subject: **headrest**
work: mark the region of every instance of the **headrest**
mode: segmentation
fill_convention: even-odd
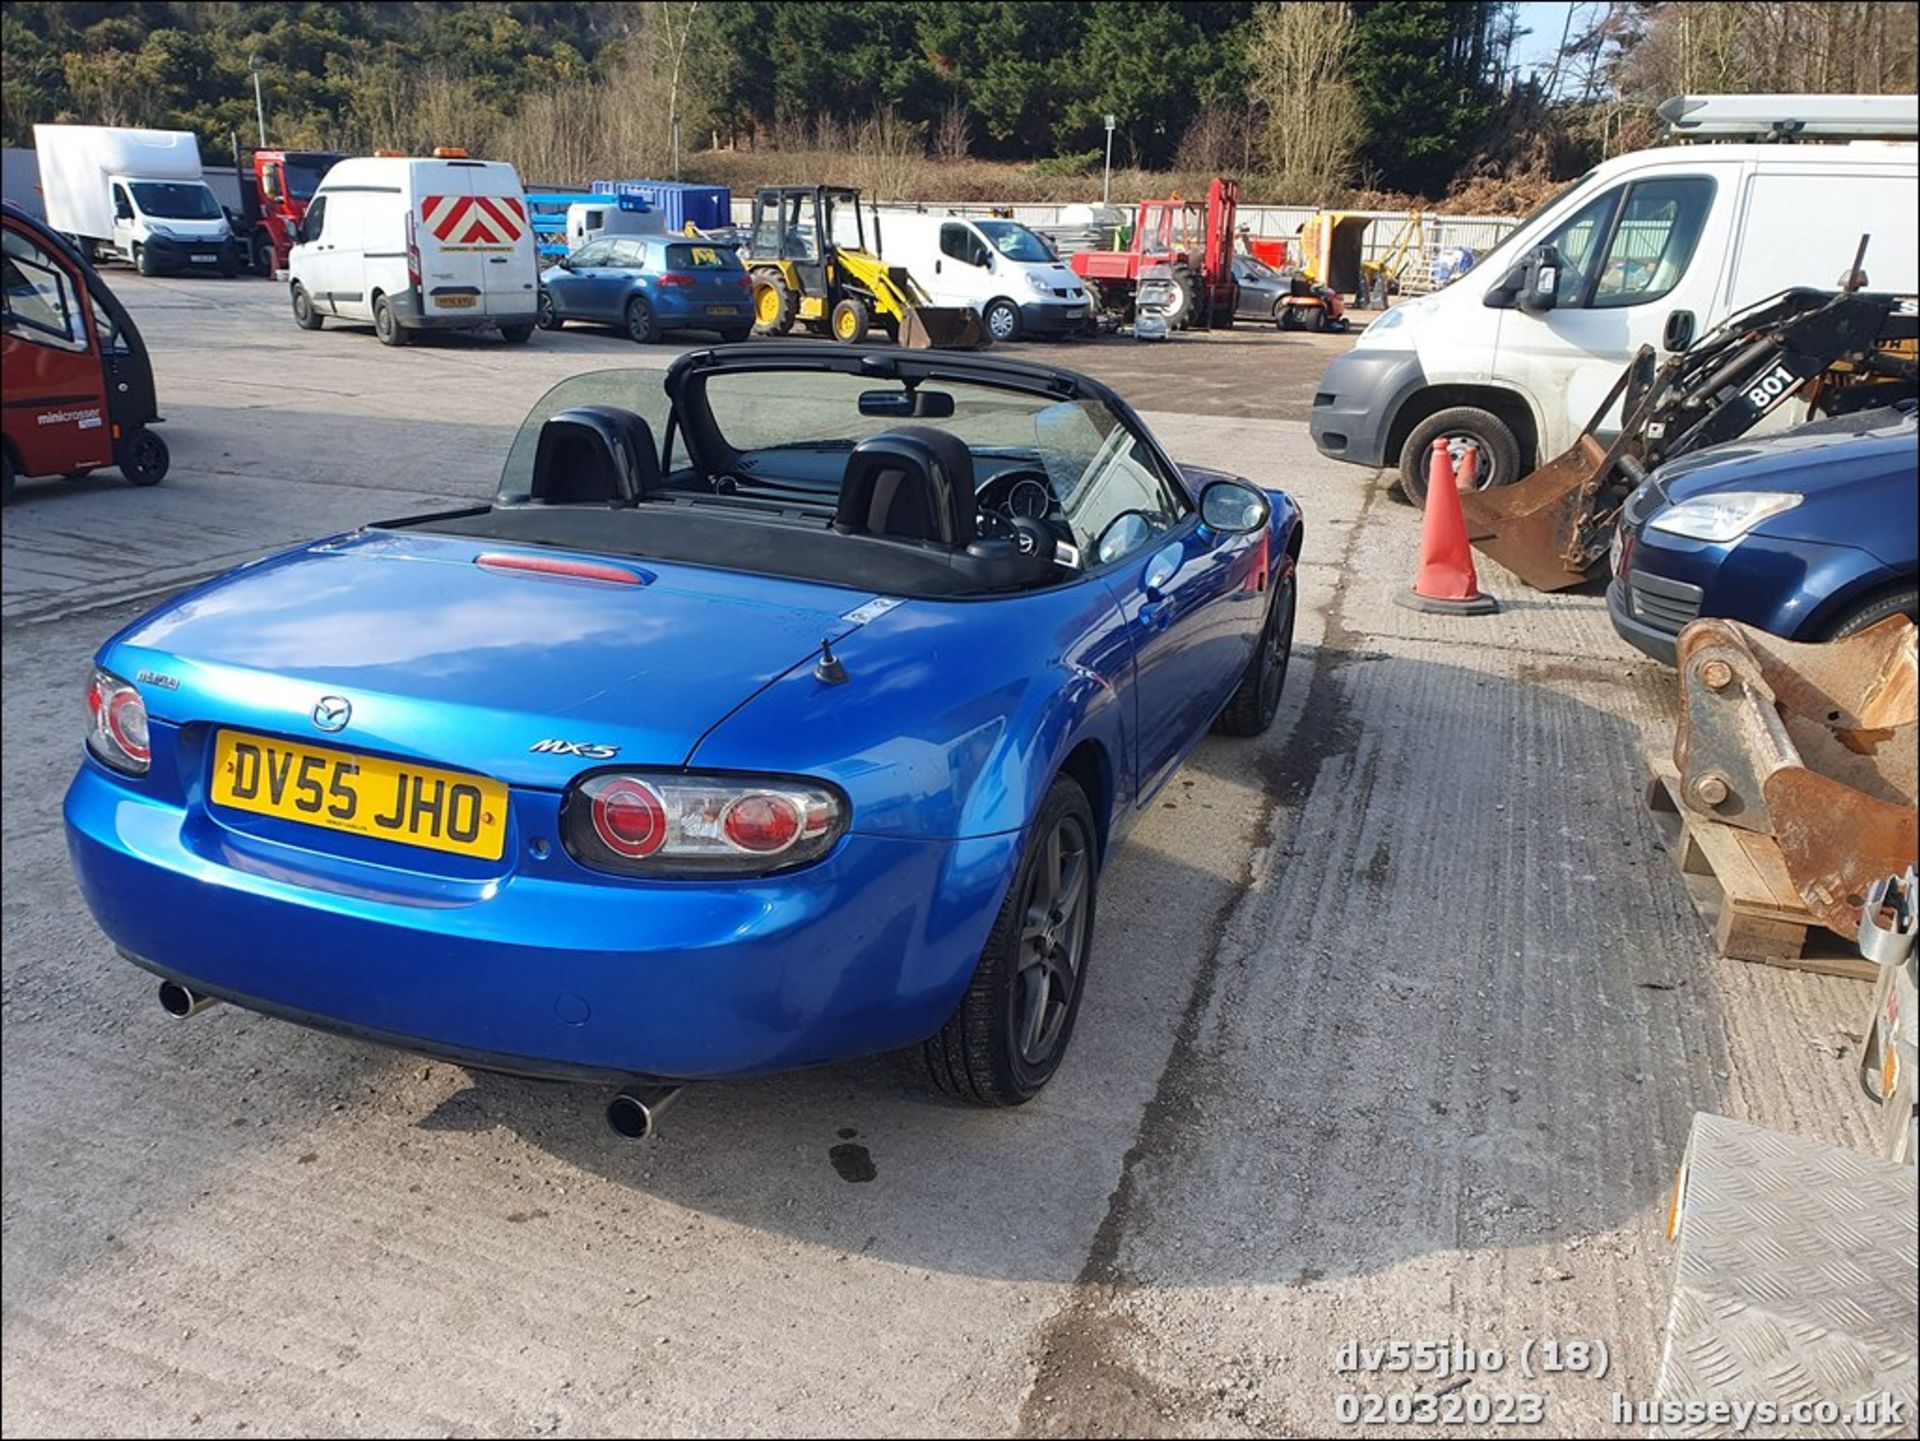
[[[662,485],[658,451],[650,426],[641,416],[624,409],[608,406],[581,406],[558,412],[541,425],[528,496],[535,503],[635,503]]]
[[[947,432],[927,426],[907,426],[864,439],[850,453],[843,479],[833,528],[843,533],[925,542],[960,550],[977,539],[973,460],[965,442]]]

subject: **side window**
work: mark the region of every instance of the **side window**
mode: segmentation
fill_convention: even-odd
[[[576,266],[587,268],[607,265],[612,243],[602,240],[589,243],[574,254],[572,260]]]
[[[5,233],[3,271],[4,331],[22,340],[65,350],[84,351],[87,347],[80,305],[67,275],[55,262],[52,256],[24,236],[10,230]]]
[[[1556,303],[1561,309],[1581,306],[1595,270],[1600,248],[1604,243],[1621,191],[1615,188],[1595,197],[1546,237],[1542,243],[1555,247],[1562,261],[1556,293]]]
[[[326,196],[320,196],[312,201],[305,214],[301,230],[301,243],[310,243],[320,238],[324,234],[326,213],[328,201]]]
[[[637,270],[648,268],[648,250],[644,242],[632,240],[620,240],[613,243],[608,263],[619,268]]]
[[[1107,565],[1129,556],[1176,526],[1188,508],[1174,488],[1161,478],[1144,444],[1104,411],[1097,414],[1082,409],[1079,422],[1110,426],[1083,472],[1068,488],[1056,487],[1064,513],[1089,567]],[[1042,446],[1074,441],[1072,426],[1056,415],[1042,430]]]
[[[124,186],[115,183],[112,187],[112,198],[117,219],[131,219],[135,216],[131,200]]]
[[[967,264],[975,264],[972,254],[972,234],[965,226],[957,224],[942,224],[940,231],[940,250],[945,256]]]
[[[1648,303],[1669,294],[1684,275],[1711,209],[1715,187],[1708,177],[1664,177],[1634,184],[1629,190],[1604,258],[1590,304],[1595,308],[1616,308]]]

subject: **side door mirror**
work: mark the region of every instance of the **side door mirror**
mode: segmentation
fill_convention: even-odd
[[[1264,493],[1248,483],[1235,479],[1221,479],[1211,483],[1200,493],[1200,520],[1210,529],[1226,535],[1240,535],[1256,533],[1266,525],[1270,515],[1270,502]]]
[[[1557,307],[1557,289],[1562,269],[1562,262],[1555,246],[1543,245],[1535,249],[1524,264],[1525,284],[1519,295],[1519,308],[1530,313],[1544,313]]]
[[[1676,309],[1667,316],[1663,330],[1662,348],[1671,354],[1683,353],[1690,348],[1695,337],[1696,318],[1692,310]]]

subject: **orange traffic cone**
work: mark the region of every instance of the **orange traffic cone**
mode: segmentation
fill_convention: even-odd
[[[1479,591],[1459,495],[1461,486],[1472,484],[1477,468],[1477,448],[1468,442],[1463,455],[1460,473],[1456,478],[1447,438],[1438,437],[1431,452],[1419,571],[1412,589],[1395,593],[1394,602],[1412,610],[1470,616],[1498,611],[1497,600]]]

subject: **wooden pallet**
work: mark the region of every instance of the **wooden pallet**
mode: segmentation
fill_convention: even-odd
[[[1662,841],[1674,859],[1695,906],[1710,929],[1720,956],[1866,980],[1876,979],[1879,967],[1859,955],[1857,948],[1830,931],[1809,912],[1788,876],[1777,844],[1772,838],[1690,814],[1680,802],[1678,776],[1672,769],[1656,766],[1647,789],[1647,804]]]

